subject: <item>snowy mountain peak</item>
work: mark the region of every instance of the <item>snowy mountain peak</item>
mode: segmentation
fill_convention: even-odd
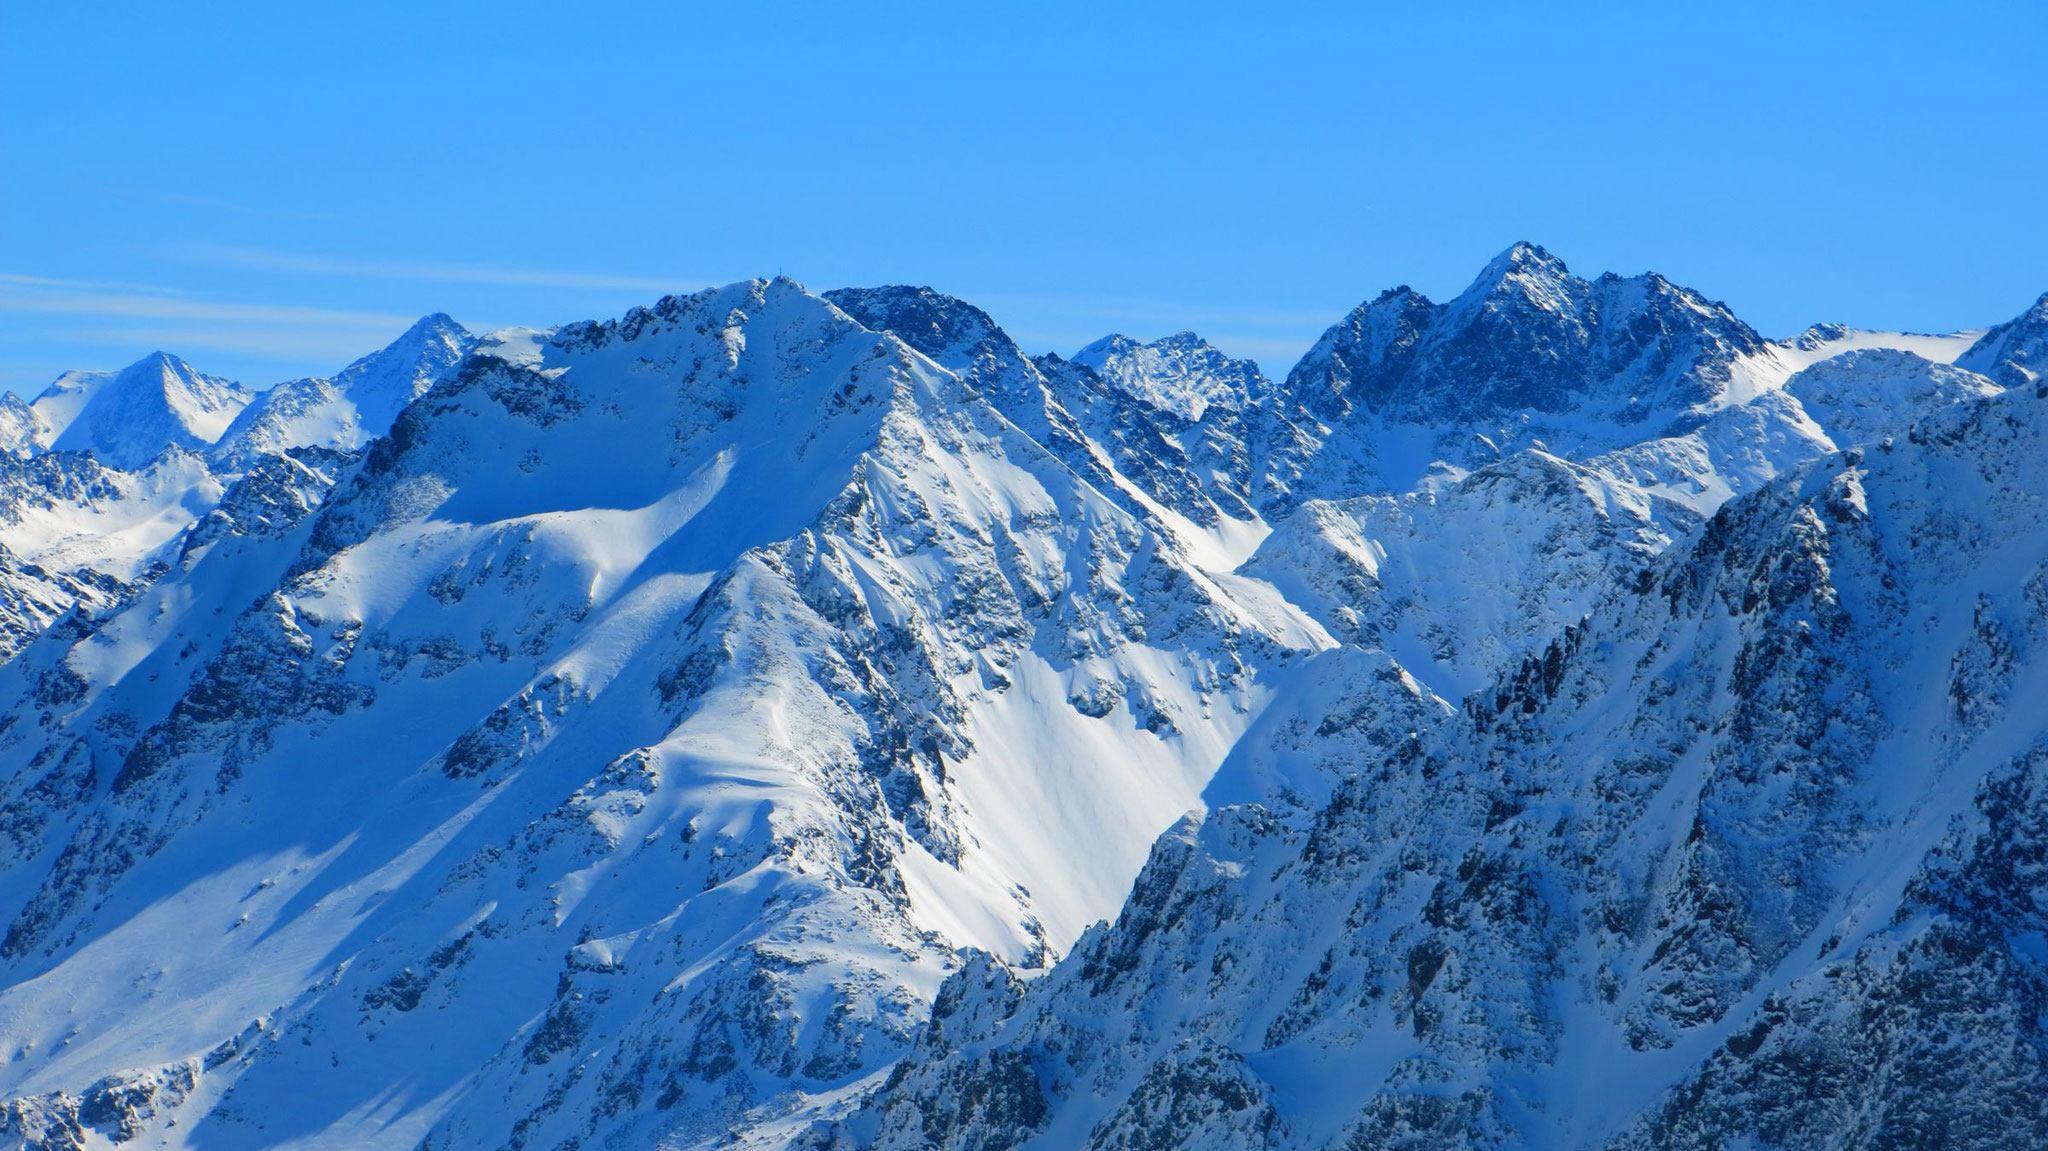
[[[1046,390],[1048,381],[1017,344],[986,312],[964,301],[926,287],[891,285],[872,288],[843,288],[825,292],[822,297],[866,329],[891,334],[991,399],[1004,414],[1038,428],[1052,401]]]
[[[1572,273],[1563,260],[1535,244],[1519,242],[1491,260],[1471,284],[1445,306],[1446,318],[1461,326],[1471,324],[1490,314],[1522,315],[1532,309],[1551,317],[1546,323],[1581,327],[1588,306],[1587,301],[1592,285]]]
[[[1440,306],[1413,292],[1384,293],[1329,330],[1289,376],[1288,390],[1322,420],[1341,423],[1367,416],[1386,421],[1427,426],[1546,418],[1551,438],[1564,443],[1611,443],[1641,438],[1637,426],[1650,419],[1672,420],[1716,401],[1727,388],[1733,363],[1762,349],[1762,338],[1723,307],[1655,275],[1583,280],[1545,249],[1524,242],[1496,257],[1462,295]]]
[[[240,384],[202,374],[174,355],[158,350],[117,373],[66,373],[32,404],[46,425],[52,449],[90,449],[104,464],[130,470],[143,467],[172,445],[193,452],[216,442],[253,395]]]
[[[2043,293],[2030,309],[2015,319],[1991,328],[1956,361],[1958,365],[1988,376],[2007,387],[2039,386],[2048,374],[2048,293]]]
[[[260,458],[303,446],[352,450],[387,432],[400,411],[450,373],[458,362],[479,344],[478,338],[445,314],[437,313],[421,318],[387,346],[353,362],[331,379],[312,378],[289,381],[258,395],[223,434],[214,453],[217,460],[238,471]]]
[[[1584,287],[1585,282],[1572,274],[1564,261],[1538,245],[1521,240],[1490,261],[1461,297],[1481,297],[1515,293],[1542,307],[1554,310],[1569,308],[1571,292]]]
[[[476,337],[446,314],[436,313],[423,317],[389,345],[348,365],[333,380],[357,407],[362,425],[380,432],[389,426],[399,410],[422,394],[476,344]]]
[[[1121,334],[1113,334],[1090,344],[1074,354],[1072,361],[1091,368],[1123,393],[1183,418],[1198,421],[1211,406],[1238,411],[1266,392],[1270,385],[1253,361],[1232,359],[1192,331],[1182,331],[1145,344]]]
[[[437,312],[423,316],[386,346],[353,362],[336,374],[335,379],[345,381],[360,377],[377,368],[398,360],[410,361],[439,354],[444,358],[446,350],[473,344],[476,337],[446,313]]]
[[[1789,342],[1792,347],[1802,351],[1816,351],[1849,340],[1853,331],[1844,325],[1836,323],[1822,323],[1813,325]]]
[[[1120,333],[1112,333],[1083,347],[1070,358],[1072,362],[1085,364],[1100,371],[1102,365],[1112,356],[1127,355],[1144,345],[1139,341]]]

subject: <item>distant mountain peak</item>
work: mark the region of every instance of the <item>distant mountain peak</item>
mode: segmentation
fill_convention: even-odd
[[[1828,344],[1841,341],[1849,337],[1852,330],[1840,323],[1821,323],[1810,326],[1791,341],[1793,347],[1807,351],[1816,350]]]
[[[1541,246],[1528,241],[1517,241],[1494,258],[1482,274],[1481,279],[1494,278],[1510,273],[1537,274],[1565,277],[1571,274],[1564,261]]]
[[[477,337],[446,314],[437,312],[422,317],[386,347],[352,362],[334,377],[334,383],[358,406],[364,426],[381,435],[401,409],[423,393],[477,344]]]
[[[1468,306],[1505,297],[1523,299],[1547,311],[1564,314],[1574,311],[1589,284],[1572,273],[1564,261],[1539,246],[1523,241],[1515,244],[1494,258],[1454,304]]]
[[[402,337],[438,333],[463,333],[468,330],[447,313],[438,311],[424,315],[410,326]]]
[[[40,395],[33,406],[46,427],[52,449],[91,450],[102,463],[127,471],[144,467],[170,447],[195,452],[216,441],[254,395],[238,383],[201,374],[180,357],[158,349],[115,373],[67,373]]]
[[[252,464],[260,457],[302,447],[357,448],[387,431],[401,411],[447,376],[479,344],[479,338],[443,312],[425,315],[384,348],[355,360],[330,379],[299,379],[280,384],[255,397],[219,439],[215,457],[238,469]]]
[[[1493,258],[1460,296],[1440,306],[1409,290],[1383,293],[1329,330],[1289,376],[1288,390],[1322,421],[1345,422],[1362,412],[1409,425],[1466,424],[1538,416],[1556,421],[1570,414],[1575,428],[1558,427],[1567,440],[1608,437],[1661,411],[1668,419],[1720,397],[1735,358],[1761,349],[1763,340],[1731,313],[1654,274],[1586,280],[1573,274],[1562,260],[1534,243],[1520,242]]]
[[[1270,385],[1254,362],[1230,358],[1194,331],[1184,330],[1145,344],[1120,333],[1101,338],[1076,352],[1072,361],[1090,368],[1123,393],[1179,417],[1198,421],[1212,406],[1237,411],[1268,391]]]

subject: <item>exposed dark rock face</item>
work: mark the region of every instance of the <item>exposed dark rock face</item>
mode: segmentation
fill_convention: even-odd
[[[1321,419],[1338,424],[1358,412],[1409,423],[1481,423],[1524,412],[1555,416],[1582,411],[1625,426],[1653,419],[1668,421],[1721,396],[1737,359],[1761,351],[1763,339],[1722,306],[1653,274],[1624,279],[1609,273],[1589,282],[1572,275],[1562,261],[1533,245],[1519,243],[1490,264],[1466,292],[1446,304],[1435,304],[1406,287],[1392,290],[1358,309],[1329,331],[1289,377],[1288,390]]]

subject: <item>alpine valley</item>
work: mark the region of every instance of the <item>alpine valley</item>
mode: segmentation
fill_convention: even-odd
[[[2048,301],[1982,332],[1920,336],[1821,326],[1780,342],[1661,276],[1579,278],[1543,249],[1518,243],[1447,303],[1396,287],[1342,317],[1282,380],[1187,333],[1032,357],[971,303],[912,286],[813,292],[780,277],[665,298],[616,320],[476,335],[438,314],[335,375],[252,390],[162,354],[0,403],[0,1145],[28,1148],[796,1148],[804,1151],[2010,1148],[2048,1145]]]

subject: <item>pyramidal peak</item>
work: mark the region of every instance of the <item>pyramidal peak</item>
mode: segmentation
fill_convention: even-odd
[[[386,428],[402,408],[424,393],[438,378],[477,345],[477,337],[447,315],[439,312],[423,317],[385,347],[348,365],[334,377],[334,382],[356,404],[367,427]]]
[[[1123,354],[1142,346],[1142,342],[1122,333],[1111,333],[1086,345],[1071,356],[1072,362],[1095,366],[1112,355]]]
[[[1518,241],[1492,259],[1479,277],[1480,282],[1500,279],[1509,275],[1540,276],[1555,278],[1569,277],[1571,273],[1563,260],[1540,245],[1527,241]]]
[[[335,379],[343,379],[371,364],[398,355],[419,352],[430,347],[458,345],[474,339],[472,333],[446,313],[436,312],[422,316],[383,348],[359,358],[336,374]]]
[[[1453,305],[1479,306],[1490,302],[1496,304],[1505,298],[1525,300],[1546,311],[1562,315],[1578,310],[1589,284],[1571,272],[1565,262],[1538,245],[1523,241],[1516,243],[1491,260]]]
[[[128,470],[143,467],[169,447],[195,451],[215,442],[255,394],[236,382],[201,374],[180,358],[165,351],[155,351],[116,373],[68,373],[40,395],[33,405],[46,428],[50,448],[61,450],[91,450],[104,464]]]

